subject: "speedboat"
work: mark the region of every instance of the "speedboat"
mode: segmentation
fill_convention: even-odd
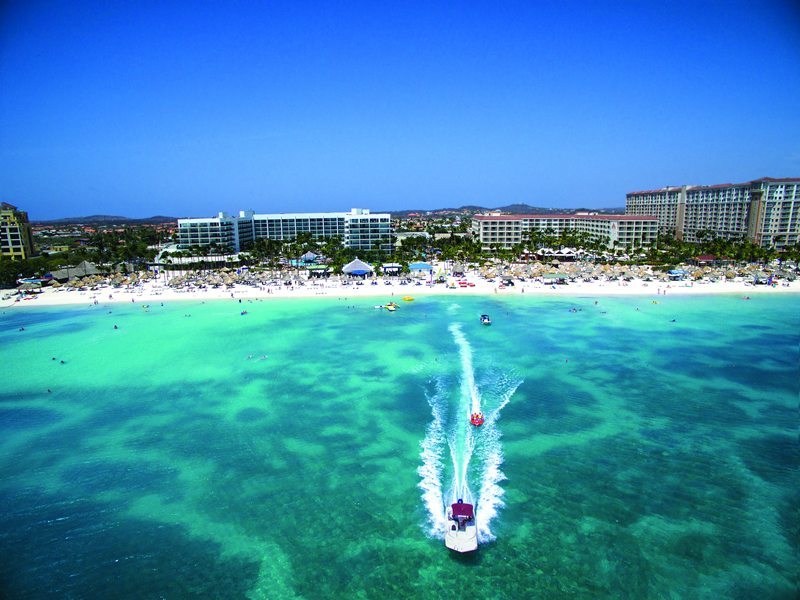
[[[456,503],[452,504],[447,514],[448,520],[448,527],[445,533],[445,545],[450,549],[460,553],[469,552],[477,550],[478,545],[477,536],[477,529],[473,505],[468,503],[464,503],[462,499],[458,499]]]
[[[480,320],[483,325],[491,325],[491,320],[488,314],[483,314],[480,316]]]
[[[472,425],[476,426],[481,426],[485,420],[484,416],[482,412],[471,413],[470,421]]]

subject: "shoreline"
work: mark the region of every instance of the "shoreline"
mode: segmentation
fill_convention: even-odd
[[[387,285],[379,279],[376,286],[367,281],[361,285],[330,282],[300,286],[266,286],[258,288],[238,284],[233,287],[190,291],[174,289],[152,280],[128,289],[106,287],[87,291],[45,288],[31,300],[21,300],[16,297],[0,301],[1,309],[43,306],[65,306],[119,303],[150,303],[172,301],[253,300],[304,298],[383,298],[396,301],[404,297],[443,296],[458,297],[479,295],[497,297],[520,296],[528,295],[545,297],[610,296],[645,296],[738,295],[745,297],[792,293],[800,293],[800,282],[782,283],[774,287],[740,282],[721,281],[717,282],[646,282],[642,280],[627,281],[579,282],[562,285],[545,284],[533,281],[518,282],[512,287],[500,288],[499,284],[480,279],[472,281],[474,287],[447,288],[444,284],[424,285]],[[2,290],[4,296],[17,290]]]

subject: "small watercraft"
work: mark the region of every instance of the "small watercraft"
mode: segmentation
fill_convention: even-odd
[[[392,312],[396,311],[399,305],[394,302],[389,302],[389,303],[385,305],[385,307],[388,311]]]
[[[414,301],[414,298],[410,296],[405,296],[401,299],[404,301],[409,302]]]
[[[491,320],[488,314],[483,314],[480,316],[480,320],[483,325],[491,325]]]
[[[470,420],[471,424],[477,427],[482,425],[486,421],[482,412],[477,412],[471,414]]]
[[[460,553],[469,552],[477,550],[478,545],[477,536],[477,529],[473,505],[468,503],[464,503],[462,499],[458,499],[456,503],[452,504],[447,513],[448,523],[445,535],[445,544],[447,548]]]

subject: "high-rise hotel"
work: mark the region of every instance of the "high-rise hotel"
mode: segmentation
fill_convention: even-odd
[[[257,214],[252,211],[240,211],[238,217],[221,212],[215,217],[178,219],[178,244],[182,249],[195,245],[209,245],[213,243],[231,248],[235,252],[246,249],[252,241],[262,238],[281,240],[292,240],[300,233],[309,232],[316,238],[339,236],[345,247],[361,250],[371,250],[377,247],[387,251],[391,251],[391,219],[388,213],[372,213],[367,209],[355,208],[348,212],[279,214]]]
[[[556,236],[567,230],[582,232],[594,239],[604,240],[608,247],[632,248],[648,246],[657,239],[658,229],[658,218],[651,216],[577,214],[475,215],[472,220],[472,232],[486,250],[493,245],[508,249],[526,240],[528,231],[552,232]]]
[[[0,206],[0,255],[13,259],[26,259],[31,257],[33,253],[33,241],[31,229],[28,219],[27,213],[8,203],[2,202]]]
[[[633,192],[626,194],[626,214],[631,215],[652,215],[657,217],[660,230],[670,233],[680,240],[695,242],[699,231],[707,230],[722,238],[745,238],[764,247],[774,247],[778,249],[796,244],[800,239],[800,178],[777,179],[773,178],[763,178],[744,183],[703,186],[682,186],[666,187],[656,190]]]

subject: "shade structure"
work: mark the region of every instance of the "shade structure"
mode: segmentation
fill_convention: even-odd
[[[467,519],[473,519],[474,517],[473,505],[468,503],[464,503],[460,501],[451,505],[452,512],[453,518],[463,517]]]
[[[398,263],[385,263],[381,266],[383,273],[399,273],[402,269],[402,265]]]
[[[408,268],[412,271],[432,271],[433,267],[429,263],[421,262],[410,263]]]
[[[347,274],[354,275],[364,275],[373,271],[373,267],[357,258],[352,261],[343,267],[343,272]]]
[[[309,251],[305,253],[300,257],[300,260],[307,263],[311,263],[315,261],[318,257],[318,255],[310,251]]]

